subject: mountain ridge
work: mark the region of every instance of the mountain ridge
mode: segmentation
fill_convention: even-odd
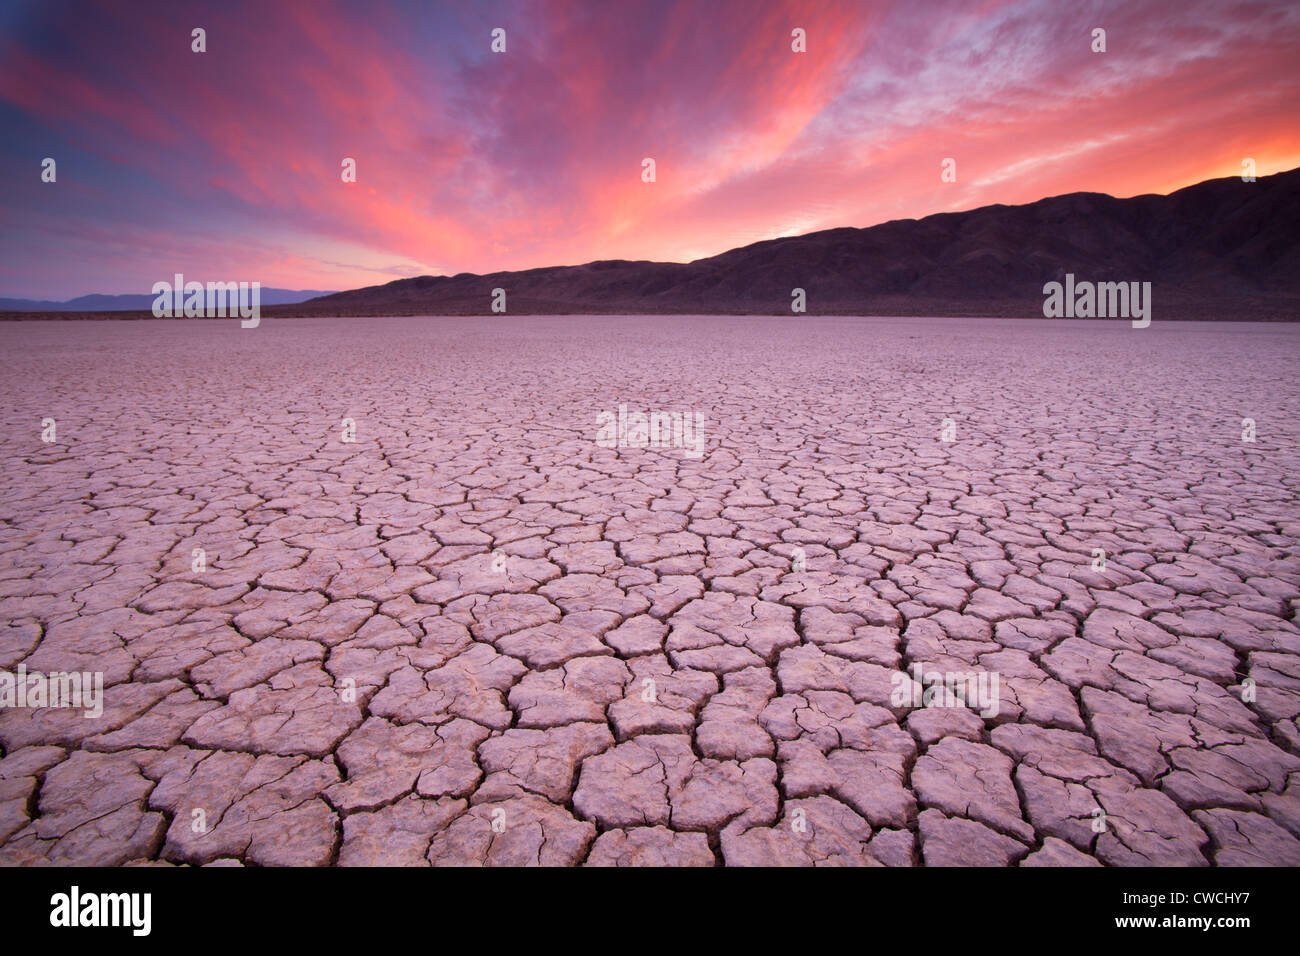
[[[1091,281],[1152,281],[1158,308],[1223,311],[1300,318],[1300,178],[1298,168],[1246,183],[1238,177],[1203,181],[1165,196],[1150,194],[1122,199],[1095,192],[1075,192],[1020,205],[999,204],[864,227],[838,227],[797,236],[764,240],[687,263],[613,259],[508,272],[414,277],[329,295],[300,304],[303,314],[489,314],[493,288],[505,288],[508,313],[789,313],[793,288],[805,289],[808,314],[1042,314],[1043,285],[1071,273]]]
[[[98,312],[111,311],[151,311],[156,297],[152,294],[112,294],[93,293],[66,300],[35,300],[0,296],[0,311]],[[261,303],[268,305],[295,304],[331,294],[322,290],[293,290],[277,288],[260,288]]]
[[[1244,183],[1240,177],[1206,180],[1166,195],[1148,194],[1121,199],[1099,192],[1074,192],[1019,205],[997,204],[862,227],[837,227],[796,236],[763,240],[685,263],[644,260],[604,260],[523,270],[405,278],[280,305],[261,299],[267,316],[488,315],[496,288],[506,290],[506,314],[790,314],[793,289],[805,290],[807,314],[1042,317],[1045,283],[1062,281],[1068,272],[1082,282],[1151,281],[1154,319],[1300,320],[1300,172],[1299,168]],[[1,318],[75,317],[66,303],[59,309],[7,313]],[[130,317],[86,308],[78,316]]]

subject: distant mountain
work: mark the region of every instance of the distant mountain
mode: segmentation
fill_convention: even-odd
[[[1151,282],[1154,318],[1300,319],[1300,177],[1299,169],[1245,183],[1238,177],[1207,181],[1172,193],[1120,199],[1097,193],[1073,193],[1019,206],[997,205],[862,228],[841,228],[761,242],[688,264],[621,260],[484,275],[424,276],[328,295],[274,314],[283,315],[489,314],[493,288],[506,289],[508,313],[791,313],[792,289],[805,289],[808,313],[1042,316],[1043,285],[1073,272],[1077,280]]]
[[[1151,282],[1153,319],[1300,319],[1300,168],[1247,183],[1236,177],[1207,181],[1169,194],[1119,199],[1100,193],[1073,193],[1018,206],[997,205],[862,228],[840,228],[757,243],[689,263],[614,260],[483,275],[423,276],[337,293],[263,289],[261,304],[269,316],[490,314],[493,289],[505,289],[508,314],[619,313],[718,313],[791,314],[792,289],[804,289],[808,314],[1013,316],[1042,317],[1045,282],[1064,282],[1067,273],[1085,282]],[[45,310],[104,317],[101,310],[151,310],[153,296],[86,296],[62,304],[0,299],[1,318],[29,318]]]
[[[155,295],[122,294],[118,295],[90,294],[63,302],[53,301],[0,298],[0,311],[21,311],[25,312],[44,311],[91,312],[104,311],[151,311]],[[291,290],[262,287],[260,291],[260,302],[262,306],[294,304],[331,294],[320,290]]]

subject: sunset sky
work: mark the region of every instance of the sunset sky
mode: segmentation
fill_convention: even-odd
[[[763,239],[1086,190],[1129,196],[1241,173],[1242,158],[1254,157],[1259,176],[1300,165],[1300,3],[1166,2],[836,2],[832,0],[574,0],[422,2],[2,2],[0,12],[0,296],[64,299],[91,292],[146,293],[158,279],[258,281],[267,287],[345,289],[420,274],[478,273],[617,258],[687,261]],[[342,158],[356,158],[358,183],[340,182]],[[491,53],[491,30],[506,29],[507,52]],[[957,182],[940,182],[943,158],[956,159]],[[57,161],[57,183],[40,181],[45,156]],[[206,29],[206,54],[190,51],[194,27]],[[1106,29],[1107,53],[1091,52],[1094,27]],[[791,52],[791,30],[807,33],[807,53]],[[656,160],[657,182],[641,182],[644,157]]]

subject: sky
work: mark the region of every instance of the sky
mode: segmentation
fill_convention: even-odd
[[[89,293],[147,293],[158,280],[259,281],[266,287],[342,290],[423,274],[485,273],[609,259],[693,260],[765,239],[1084,191],[1124,196],[1169,192],[1205,179],[1241,175],[1243,158],[1253,158],[1260,176],[1300,166],[1300,5],[1293,2],[1021,0],[845,2],[818,0],[470,0],[449,2],[0,0],[0,296],[61,300]],[[343,159],[356,162],[356,182],[342,181]],[[194,28],[204,29],[206,53],[192,51]],[[55,182],[42,182],[44,159],[55,159]],[[955,160],[955,182],[942,181],[943,160]],[[491,50],[495,29],[505,30],[505,53]],[[642,181],[645,158],[655,161],[655,182]],[[805,31],[806,52],[792,50],[795,29]],[[1092,51],[1097,28],[1105,29],[1105,53]]]

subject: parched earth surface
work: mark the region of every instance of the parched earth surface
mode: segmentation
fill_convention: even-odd
[[[268,320],[246,331],[235,321],[14,323],[1,325],[0,670],[101,672],[104,711],[10,706],[0,709],[0,863],[517,864],[1187,865],[1300,864],[1300,593],[1299,326],[1176,324],[1157,317],[1144,331],[1125,323],[712,317],[603,317]],[[601,447],[596,416],[628,411],[701,413],[703,449]],[[898,673],[998,675],[998,703],[916,695]]]

